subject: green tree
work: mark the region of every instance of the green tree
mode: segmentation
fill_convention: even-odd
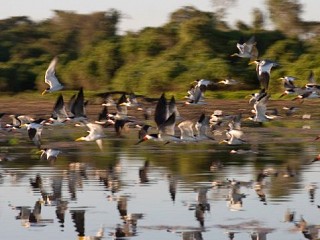
[[[281,1],[275,0],[266,0],[267,8],[268,6],[269,14],[270,18],[278,30],[282,31],[285,35],[290,36],[297,36],[300,32],[301,34],[301,24],[302,22],[300,16],[302,12],[302,5],[297,2],[299,1],[295,0],[285,0]]]

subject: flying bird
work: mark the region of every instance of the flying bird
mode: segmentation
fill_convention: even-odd
[[[255,38],[253,35],[248,41],[243,43],[243,41],[238,42],[236,45],[239,51],[239,53],[235,53],[230,56],[237,56],[243,58],[249,58],[251,62],[252,61],[256,60],[258,57],[258,51],[256,47],[256,43]]]
[[[105,136],[103,129],[104,128],[100,125],[95,123],[87,123],[86,125],[89,129],[89,134],[86,136],[81,137],[76,139],[75,141],[96,141],[97,144],[101,151],[103,149],[102,140]]]
[[[49,87],[42,92],[42,95],[53,92],[63,89],[63,84],[62,86],[55,74],[55,68],[58,60],[56,56],[51,62],[45,74],[45,83],[49,85]]]
[[[70,119],[66,111],[64,100],[63,96],[60,94],[57,99],[53,109],[53,112],[49,120],[46,124],[49,125],[64,125],[64,123]]]
[[[272,67],[275,67],[279,65],[275,62],[270,60],[258,60],[258,59],[248,63],[251,64],[256,64],[256,70],[258,79],[262,88],[263,89],[267,90],[269,85],[270,78],[270,74]]]
[[[46,120],[41,118],[30,123],[24,124],[27,126],[27,130],[29,138],[29,139],[33,141],[35,145],[39,148],[41,147],[41,135],[43,128],[43,124],[44,124]]]
[[[49,161],[54,161],[56,160],[58,156],[61,151],[56,149],[50,149],[44,148],[46,149],[42,149],[38,152],[41,153],[40,158],[41,160],[45,158]]]

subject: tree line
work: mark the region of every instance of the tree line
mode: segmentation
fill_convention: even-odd
[[[37,22],[31,21],[28,17],[22,16],[0,20],[0,92],[19,92],[44,88],[44,73],[53,57],[58,56],[56,74],[67,89],[74,89],[81,86],[88,90],[103,91],[111,90],[128,91],[150,94],[166,91],[186,91],[188,84],[196,79],[202,78],[219,81],[229,76],[241,82],[238,88],[245,89],[253,89],[259,86],[254,67],[248,64],[248,60],[230,56],[238,51],[236,45],[239,40],[255,36],[260,58],[267,58],[278,62],[280,66],[272,70],[270,86],[273,91],[280,91],[278,78],[287,75],[296,76],[303,85],[312,69],[316,77],[320,75],[318,51],[320,24],[316,22],[304,22],[301,18],[302,6],[296,0],[266,0],[271,20],[275,26],[273,30],[265,29],[265,23],[267,19],[259,8],[252,11],[252,24],[246,24],[240,21],[232,28],[226,23],[222,13],[225,9],[204,12],[192,7],[187,6],[172,12],[167,23],[159,27],[147,27],[138,32],[128,32],[118,35],[118,26],[122,16],[116,9],[88,14],[78,14],[74,12],[55,10],[52,18]]]

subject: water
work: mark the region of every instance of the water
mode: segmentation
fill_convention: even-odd
[[[319,152],[318,144],[312,141],[319,124],[316,120],[303,122],[296,118],[289,127],[281,120],[277,120],[261,128],[245,123],[243,129],[248,144],[236,147],[218,144],[218,141],[183,144],[164,144],[160,142],[147,142],[137,145],[137,130],[133,130],[122,137],[115,137],[112,129],[106,130],[108,138],[104,140],[104,152],[100,151],[94,142],[73,142],[76,138],[85,134],[86,129],[70,127],[46,128],[43,132],[43,144],[48,147],[58,148],[62,151],[55,162],[40,160],[40,155],[24,133],[2,133],[0,153],[11,161],[2,161],[0,167],[0,211],[1,239],[91,239],[99,233],[104,235],[98,239],[114,239],[118,227],[118,234],[134,239],[226,239],[245,240],[252,239],[251,235],[260,234],[260,239],[304,240],[302,232],[294,225],[300,221],[301,214],[309,226],[318,224],[319,210],[317,206],[319,202],[318,185],[320,163],[311,161]],[[231,190],[230,184],[219,186],[212,186],[213,181],[221,181],[227,183],[227,179],[241,182],[238,192],[242,197],[242,207],[229,205],[228,196]],[[266,177],[261,192],[255,189],[256,178],[261,171],[269,168],[270,176]],[[288,208],[295,212],[295,222],[284,222],[284,215]],[[303,124],[311,125],[311,129],[302,129]],[[206,197],[200,194],[201,200],[197,200],[200,192],[206,192]],[[291,177],[283,176],[290,169]],[[232,154],[230,150],[245,150]],[[35,220],[29,217],[33,211]],[[277,170],[278,176],[270,173]],[[216,167],[210,169],[213,162]],[[312,185],[314,189],[308,189]]]

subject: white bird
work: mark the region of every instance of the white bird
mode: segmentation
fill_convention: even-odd
[[[227,143],[229,145],[238,145],[246,143],[246,141],[242,139],[243,134],[244,134],[242,130],[240,130],[234,129],[232,124],[230,122],[229,125],[230,129],[226,131],[226,133],[227,139],[221,141],[220,144],[225,143]]]
[[[56,149],[50,149],[44,148],[46,149],[42,149],[38,152],[41,153],[40,157],[41,161],[45,156],[48,161],[54,161],[58,158],[57,157],[61,151]]]
[[[55,68],[58,60],[56,56],[51,62],[47,70],[46,69],[45,78],[45,83],[49,85],[49,88],[45,89],[42,93],[42,95],[53,92],[63,89],[63,85],[61,85],[55,74]]]
[[[12,120],[12,124],[6,124],[6,127],[13,128],[13,129],[20,128],[23,126],[25,126],[30,123],[34,121],[35,119],[30,116],[26,115],[9,115],[9,116]]]
[[[180,137],[177,137],[182,141],[195,141],[197,140],[194,134],[193,127],[194,123],[193,122],[189,120],[185,120],[178,124],[178,127],[180,131]]]
[[[256,65],[256,71],[258,79],[262,88],[263,89],[267,90],[269,85],[270,76],[271,68],[279,65],[275,62],[270,60],[258,60],[258,59],[249,63],[249,65],[255,63]]]
[[[255,37],[253,36],[246,42],[242,43],[240,42],[236,44],[237,47],[239,51],[239,53],[235,53],[230,56],[237,56],[243,58],[250,58],[251,61],[253,61],[257,59],[258,55],[258,51],[256,47]]]
[[[271,96],[266,93],[265,93],[260,96],[260,97],[254,104],[254,108],[253,113],[254,111],[255,115],[252,120],[255,122],[259,122],[260,123],[268,121],[277,117],[278,116],[275,116],[267,115],[267,103],[270,97]]]
[[[208,135],[210,128],[210,116],[206,116],[205,113],[202,113],[199,119],[194,125],[196,132],[196,136],[197,140],[214,140],[213,138]]]
[[[230,78],[227,78],[218,82],[219,84],[230,85],[234,85],[238,84],[238,81],[234,79]]]
[[[75,141],[96,141],[97,144],[101,151],[103,149],[102,140],[102,138],[105,138],[105,134],[104,133],[103,128],[101,125],[94,123],[87,123],[86,125],[89,129],[88,133],[90,133],[86,136],[82,137],[76,139]]]

